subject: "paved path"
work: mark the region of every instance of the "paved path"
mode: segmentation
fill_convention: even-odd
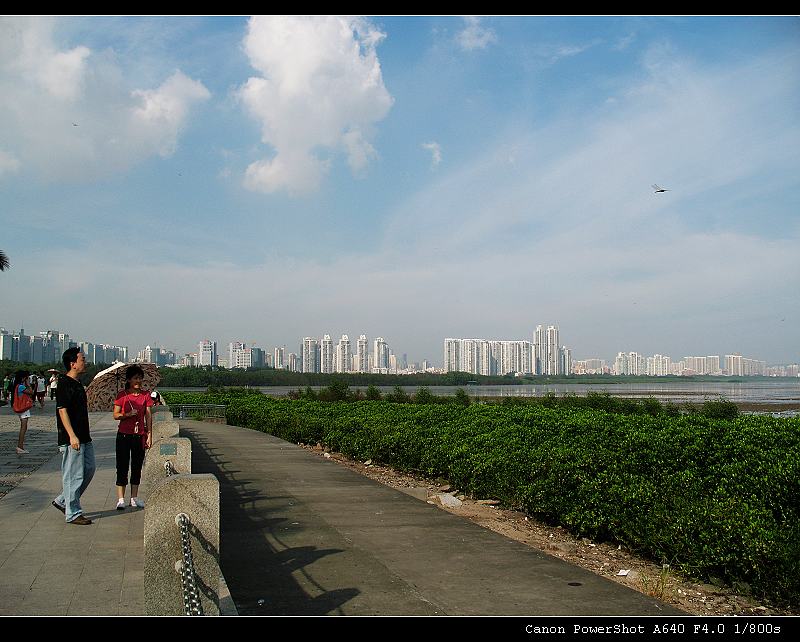
[[[66,525],[64,515],[51,506],[51,501],[61,491],[60,457],[57,450],[54,421],[29,431],[26,446],[32,453],[18,458],[15,453],[16,431],[9,451],[5,443],[9,429],[0,432],[4,439],[0,455],[0,480],[6,493],[0,500],[0,615],[139,615],[144,613],[143,586],[143,510],[116,511],[114,443],[117,427],[110,413],[92,413],[91,419],[98,469],[82,500],[85,514],[95,522],[89,526]]]
[[[685,615],[670,606],[502,536],[365,477],[289,443],[259,432],[230,426],[181,420],[181,435],[192,438],[192,471],[215,473],[221,483],[221,566],[240,615]]]

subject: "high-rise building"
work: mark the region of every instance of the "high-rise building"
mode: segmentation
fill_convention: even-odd
[[[198,356],[197,361],[199,366],[206,366],[217,367],[218,363],[217,346],[217,342],[206,339],[199,342],[198,347]]]
[[[389,361],[389,347],[384,338],[382,337],[377,337],[374,342],[374,360],[373,369],[380,370],[388,370],[390,366]]]
[[[490,340],[488,344],[489,363],[488,374],[492,376],[497,375],[504,375],[509,362],[509,342]]]
[[[538,324],[534,333],[533,348],[533,370],[534,374],[539,375],[546,374],[547,366],[547,334],[544,326]]]
[[[229,343],[229,353],[228,366],[230,369],[239,368],[248,368],[252,366],[252,354],[244,342],[237,341]]]
[[[251,354],[251,363],[252,367],[264,368],[265,362],[265,351],[259,347],[254,346],[250,348]]]
[[[325,334],[322,339],[320,353],[320,360],[321,372],[328,374],[334,372],[334,358],[335,358],[333,342],[329,334]]]
[[[452,338],[444,338],[444,368],[446,372],[451,372],[458,371],[460,367],[460,340]]]
[[[732,355],[725,355],[725,374],[729,376],[744,376],[744,367],[741,355],[737,354]]]
[[[648,357],[646,360],[646,370],[645,374],[649,376],[667,376],[672,374],[672,361],[670,357],[664,355],[656,354],[652,357]]]
[[[360,334],[357,344],[356,362],[357,364],[356,371],[362,373],[369,372],[368,345],[368,340],[366,334]]]
[[[564,375],[569,375],[572,371],[572,357],[571,350],[565,346],[561,346],[559,353],[559,362],[560,360],[559,369],[559,374]]]
[[[293,353],[289,353],[287,362],[288,370],[291,372],[300,372],[298,354],[291,352]]]
[[[563,374],[561,370],[562,360],[559,352],[560,348],[559,343],[559,330],[558,326],[547,326],[547,349],[546,374],[555,376]]]
[[[31,362],[31,347],[30,336],[24,334],[24,329],[20,329],[19,334],[16,335],[17,341],[17,353],[15,360],[22,362]]]
[[[460,339],[460,361],[459,370],[465,372],[474,374],[478,374],[480,365],[481,347],[482,339]]]
[[[12,348],[13,344],[13,335],[5,330],[4,328],[0,328],[0,359],[11,360],[13,352]]]
[[[321,371],[320,364],[320,346],[319,342],[316,338],[308,337],[303,338],[302,357],[302,372],[307,373],[317,373]]]
[[[336,372],[349,372],[352,366],[352,355],[351,344],[348,335],[342,335],[337,347],[336,356]]]
[[[31,361],[36,364],[43,364],[43,342],[42,337],[38,335],[30,336],[30,345]]]
[[[286,350],[285,345],[281,347],[275,347],[273,352],[274,356],[274,361],[273,361],[275,369],[285,369],[286,365],[285,361],[286,355]]]
[[[645,357],[635,352],[627,352],[629,353],[620,352],[617,356],[614,367],[614,374],[619,375],[633,375],[635,376],[646,374],[646,361]]]
[[[95,345],[90,342],[80,342],[79,346],[81,351],[85,356],[85,361],[90,364],[99,363],[99,362],[95,360]]]

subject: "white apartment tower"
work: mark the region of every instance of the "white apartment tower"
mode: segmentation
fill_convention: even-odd
[[[197,361],[199,366],[206,366],[217,367],[217,343],[206,339],[199,342],[198,346]]]
[[[508,362],[507,347],[508,342],[494,340],[490,340],[488,343],[488,350],[490,357],[490,362],[489,375],[500,375],[505,374],[505,369]]]
[[[550,375],[560,375],[564,373],[561,370],[561,361],[559,351],[559,330],[558,326],[548,326],[546,331],[547,341],[546,364],[546,369],[545,374]]]
[[[245,343],[236,341],[229,344],[229,353],[228,368],[232,369],[237,368],[241,368],[245,369],[251,367],[252,363],[252,353],[250,349],[248,349]]]
[[[460,363],[459,370],[474,374],[478,374],[481,360],[481,346],[482,340],[478,339],[461,339],[459,348],[460,352]]]
[[[321,371],[320,364],[320,344],[317,338],[306,337],[303,339],[302,358],[302,371],[305,373],[317,373]]]
[[[342,335],[337,347],[336,356],[336,371],[341,373],[350,371],[352,363],[352,353],[351,346],[348,335]]]
[[[356,371],[358,372],[365,373],[370,371],[368,355],[368,340],[366,334],[360,335],[357,343],[356,364]]]
[[[547,361],[547,335],[544,326],[538,325],[534,333],[533,350],[533,373],[537,375],[545,374]]]
[[[322,373],[330,374],[334,372],[334,347],[330,335],[326,334],[322,338],[320,353],[320,368]]]
[[[275,347],[273,352],[274,356],[273,367],[276,369],[285,369],[286,365],[286,350],[285,345],[281,347]]]
[[[445,371],[448,372],[458,371],[460,368],[460,340],[452,338],[445,338],[444,343],[444,363]]]

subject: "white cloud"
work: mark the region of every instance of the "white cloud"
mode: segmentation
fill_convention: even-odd
[[[614,44],[613,49],[618,51],[622,51],[626,49],[637,39],[637,35],[634,31],[626,36],[621,38]]]
[[[64,48],[57,43],[55,19],[0,17],[0,135],[8,152],[18,159],[21,167],[47,180],[82,180],[126,169],[152,155],[170,155],[175,149],[179,134],[188,121],[191,108],[209,97],[209,92],[202,84],[176,71],[156,89],[129,87],[122,63],[135,65],[135,61],[118,61],[113,51],[96,52],[84,45]]]
[[[353,173],[361,173],[377,154],[370,141],[375,124],[386,116],[394,100],[384,86],[376,48],[385,36],[368,21],[360,18],[268,16],[250,18],[244,48],[253,67],[260,75],[249,79],[239,90],[239,96],[252,117],[261,124],[262,142],[274,150],[272,158],[258,160],[248,167],[244,184],[251,190],[270,192],[284,189],[292,193],[310,192],[318,186],[329,166],[330,159],[323,157],[322,153],[344,152]]]
[[[442,160],[442,156],[441,145],[436,142],[432,142],[428,143],[423,143],[421,147],[431,152],[431,166],[433,170],[440,164]]]
[[[5,174],[9,174],[18,171],[20,163],[14,156],[1,150],[0,151],[0,178]]]
[[[201,82],[190,79],[178,70],[156,90],[135,90],[132,95],[138,102],[131,115],[132,129],[140,134],[147,148],[155,150],[162,156],[171,155],[175,150],[178,135],[188,118],[188,113],[193,104],[208,99],[211,95]]]
[[[603,42],[597,39],[580,45],[570,44],[558,44],[554,45],[548,44],[539,45],[535,50],[538,56],[545,59],[548,64],[553,64],[565,58],[570,58],[579,55]]]
[[[467,26],[457,35],[456,39],[461,48],[468,51],[479,49],[484,49],[497,40],[496,34],[492,30],[485,27],[480,24],[480,18],[473,16],[464,17]]]

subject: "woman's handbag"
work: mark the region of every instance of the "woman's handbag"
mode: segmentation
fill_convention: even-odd
[[[18,387],[15,387],[14,392],[13,408],[14,412],[20,414],[25,412],[33,407],[33,400],[31,396],[23,393],[21,396],[18,392]]]

